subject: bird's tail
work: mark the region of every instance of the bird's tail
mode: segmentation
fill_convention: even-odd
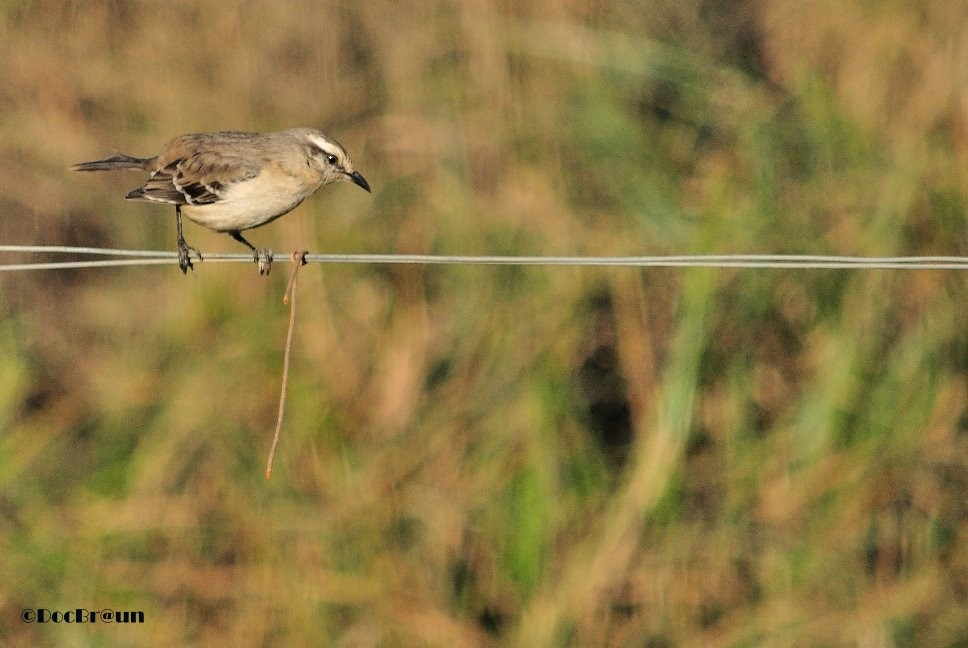
[[[155,158],[138,158],[121,154],[101,160],[81,163],[71,166],[71,170],[78,171],[97,171],[123,169],[134,170],[145,170],[149,163]]]

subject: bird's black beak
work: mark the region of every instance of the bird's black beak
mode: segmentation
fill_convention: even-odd
[[[371,188],[367,181],[361,173],[357,171],[353,171],[352,173],[348,173],[346,174],[352,182],[362,188],[368,192],[371,192]]]

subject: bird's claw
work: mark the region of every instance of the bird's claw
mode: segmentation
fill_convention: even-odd
[[[194,253],[197,257],[199,261],[203,261],[202,253],[196,248],[187,244],[184,240],[178,240],[178,261],[179,267],[184,274],[187,274],[188,269],[195,270],[191,260],[191,254]]]
[[[266,248],[265,248],[254,251],[254,260],[258,265],[259,272],[260,276],[267,276],[270,272],[274,256],[272,250]]]

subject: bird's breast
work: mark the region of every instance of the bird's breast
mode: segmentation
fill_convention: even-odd
[[[264,172],[254,178],[225,187],[221,199],[213,203],[201,205],[182,205],[182,211],[186,217],[195,222],[216,231],[227,231],[251,229],[267,223],[291,211],[318,188],[319,184],[308,184],[305,178],[298,178],[272,170]]]

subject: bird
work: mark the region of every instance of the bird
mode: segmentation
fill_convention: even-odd
[[[242,236],[243,231],[264,225],[290,212],[323,185],[348,181],[371,193],[370,184],[355,167],[343,146],[317,129],[301,127],[266,133],[231,131],[184,134],[169,140],[155,156],[143,158],[120,154],[104,159],[74,164],[71,169],[77,171],[136,170],[148,172],[148,178],[143,186],[128,192],[126,199],[175,205],[179,269],[185,274],[192,266],[191,254],[202,260],[201,251],[187,244],[183,234],[182,213],[191,221],[215,231],[228,234],[251,250],[262,274],[268,274],[273,255],[269,249],[258,249]]]

